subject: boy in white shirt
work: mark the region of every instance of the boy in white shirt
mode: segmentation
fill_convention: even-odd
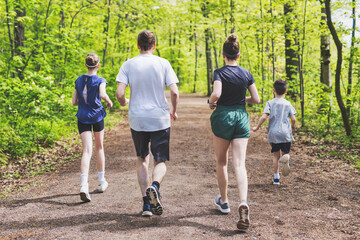
[[[287,83],[283,80],[279,79],[275,81],[273,90],[275,94],[275,98],[267,102],[264,109],[262,117],[259,120],[257,127],[252,128],[254,132],[257,131],[266,120],[268,116],[270,116],[268,130],[268,140],[272,147],[271,151],[274,155],[273,154],[274,177],[273,184],[280,184],[279,161],[282,165],[282,175],[287,176],[290,172],[290,168],[289,164],[290,156],[289,154],[291,146],[291,142],[294,141],[292,133],[295,129],[295,125],[296,119],[295,117],[296,111],[289,101],[285,100],[284,97],[287,91]],[[291,118],[291,125],[289,121],[289,117]]]

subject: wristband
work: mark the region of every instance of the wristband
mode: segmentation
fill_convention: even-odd
[[[209,97],[207,101],[208,105],[213,106],[214,102],[212,103],[209,102]]]

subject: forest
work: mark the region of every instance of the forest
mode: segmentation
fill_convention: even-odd
[[[360,132],[360,76],[359,27],[356,22],[359,18],[358,5],[356,0],[155,0],[114,0],[6,0],[0,2],[1,20],[0,88],[2,93],[0,97],[0,165],[6,166],[22,158],[51,147],[55,142],[76,132],[76,108],[70,104],[76,77],[85,73],[84,60],[87,53],[94,52],[101,57],[101,67],[98,74],[107,80],[107,91],[114,104],[117,85],[115,79],[122,63],[139,54],[136,44],[138,32],[145,29],[153,31],[156,35],[157,46],[155,54],[169,60],[179,79],[179,87],[182,93],[210,94],[213,70],[223,66],[222,45],[229,33],[238,34],[240,41],[240,56],[238,64],[249,70],[254,76],[262,104],[248,107],[254,112],[260,114],[266,101],[273,98],[272,83],[279,78],[286,79],[289,87],[287,97],[297,109],[298,133],[308,137],[310,144],[327,144],[339,146],[330,153],[338,157],[344,154],[338,148],[347,151],[345,160],[360,168],[359,148]],[[117,102],[111,112],[116,113],[121,107]]]

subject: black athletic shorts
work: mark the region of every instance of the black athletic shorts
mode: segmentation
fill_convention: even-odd
[[[284,153],[289,153],[291,148],[291,142],[288,142],[284,143],[270,143],[272,148],[270,153],[277,152],[280,150]]]
[[[88,124],[82,123],[78,121],[78,130],[81,135],[82,132],[89,131],[99,132],[102,131],[104,128],[104,119],[94,124]]]
[[[151,152],[153,155],[156,162],[160,162],[169,161],[169,150],[170,132],[170,128],[166,129],[152,132],[136,131],[131,128],[131,132],[136,151],[137,157],[145,158],[149,153],[149,142],[150,144]]]

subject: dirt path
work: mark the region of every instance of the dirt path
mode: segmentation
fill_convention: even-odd
[[[102,194],[92,194],[92,202],[82,204],[78,195],[80,179],[78,171],[79,161],[61,173],[37,177],[34,181],[36,186],[26,191],[16,193],[0,203],[0,239],[221,239],[225,238],[234,239],[360,239],[360,175],[358,171],[339,161],[314,158],[308,155],[306,146],[296,143],[292,152],[292,172],[287,178],[283,177],[281,186],[272,185],[272,165],[269,145],[266,140],[265,128],[252,135],[249,141],[247,164],[249,183],[249,198],[251,225],[247,233],[241,233],[236,230],[238,194],[234,176],[230,163],[229,176],[229,199],[232,212],[228,215],[220,215],[212,202],[218,191],[215,175],[215,158],[213,152],[209,119],[210,111],[207,107],[205,98],[191,95],[181,96],[179,111],[179,120],[173,124],[171,135],[171,160],[168,166],[168,173],[161,187],[164,209],[163,215],[144,218],[140,216],[142,202],[135,172],[136,158],[127,121],[121,121],[116,128],[106,132],[105,141],[107,163],[106,177],[110,184],[108,190]],[[89,178],[91,191],[97,188],[97,175],[95,163],[93,158]]]

